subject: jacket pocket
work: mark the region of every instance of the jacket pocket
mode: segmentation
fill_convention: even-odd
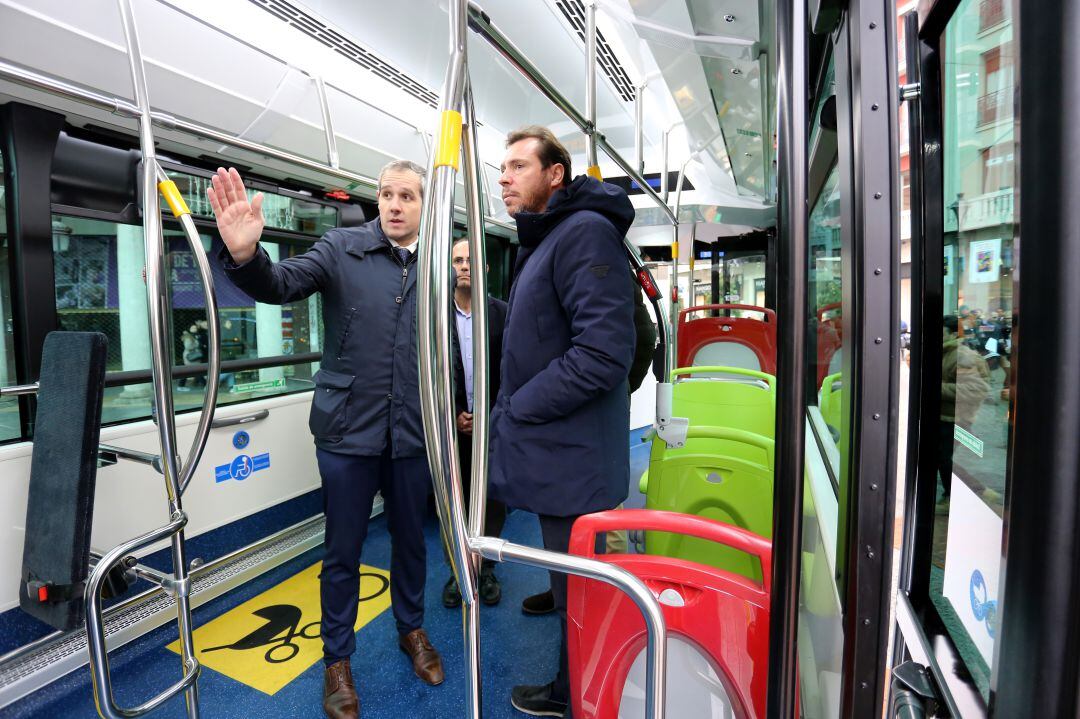
[[[316,387],[313,397],[309,425],[310,431],[316,438],[332,441],[340,441],[348,426],[348,416],[349,402],[354,376],[321,368],[313,377]]]

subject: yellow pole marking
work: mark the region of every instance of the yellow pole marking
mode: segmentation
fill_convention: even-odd
[[[597,165],[593,165],[588,168],[586,172],[590,176],[598,180],[599,181],[603,181],[603,177],[600,171],[600,169]]]
[[[248,601],[241,604],[194,631],[196,657],[202,665],[269,695],[273,695],[323,658],[323,646],[320,635],[321,612],[319,586],[320,562],[304,570]],[[361,564],[360,603],[354,631],[358,631],[391,606],[388,571]],[[180,655],[178,640],[167,647]]]
[[[452,110],[447,110],[442,113],[440,121],[439,135],[434,167],[451,166],[456,172],[459,168],[463,119],[459,112]]]
[[[159,182],[158,187],[159,191],[167,202],[174,216],[178,218],[183,215],[191,213],[182,195],[175,184],[172,180]]]

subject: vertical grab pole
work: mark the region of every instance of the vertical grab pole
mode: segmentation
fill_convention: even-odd
[[[471,297],[473,332],[473,418],[472,453],[468,523],[468,536],[472,539],[483,535],[487,492],[488,465],[490,368],[488,335],[488,296],[486,274],[486,253],[483,196],[481,189],[483,179],[476,134],[475,111],[471,86],[466,68],[466,83],[463,104],[463,166],[470,253]],[[466,638],[465,651],[468,674],[473,680],[469,687],[476,695],[470,695],[468,703],[480,710],[482,689],[480,647],[479,602],[475,600],[482,557],[475,553],[472,557],[470,578],[474,601],[462,605]]]
[[[455,178],[461,158],[462,108],[466,83],[466,26],[467,0],[451,0],[449,7],[451,47],[440,103],[440,128],[430,162],[426,191],[424,195],[419,243],[418,294],[418,350],[420,395],[427,451],[441,527],[463,599],[463,633],[469,665],[466,680],[466,708],[469,719],[481,719],[478,616],[475,609],[477,574],[471,555],[463,505],[459,458],[457,445],[451,369],[450,256],[452,237]]]
[[[336,141],[336,135],[333,128],[331,111],[329,106],[328,97],[323,76],[319,75],[314,78],[321,108],[324,125],[324,131],[327,148],[328,165],[334,169],[339,169],[339,154]]]
[[[647,81],[643,81],[636,87],[635,102],[635,168],[640,175],[644,176],[644,138],[643,134],[644,130],[643,126],[644,122],[644,103],[643,96],[647,85]]]
[[[585,110],[587,123],[586,134],[586,154],[587,174],[599,180],[603,179],[598,166],[596,142],[597,125],[596,120],[596,76],[597,54],[596,7],[595,0],[585,0],[586,22],[585,38],[587,54],[586,61],[586,106]]]
[[[669,201],[668,173],[669,169],[669,136],[674,126],[663,130],[661,144],[662,166],[662,171],[660,179],[660,192],[662,200],[666,205]]]
[[[780,0],[776,13],[776,33],[778,53],[779,173],[779,210],[778,345],[776,435],[771,616],[767,711],[768,719],[790,719],[796,715],[798,596],[800,574],[805,421],[804,406],[806,321],[807,213],[807,159],[806,0]]]
[[[175,418],[171,383],[172,369],[172,347],[167,334],[170,322],[165,269],[165,255],[157,187],[157,164],[146,78],[137,29],[129,0],[118,0],[126,39],[135,100],[140,112],[138,119],[142,164],[141,189],[151,343],[153,390],[157,411],[158,434],[161,446],[161,467],[168,495],[170,517],[182,516],[179,462],[176,445]],[[187,671],[197,666],[193,642],[189,596],[190,586],[184,541],[184,533],[182,529],[172,535],[171,544],[182,660]],[[188,719],[198,719],[199,713],[197,683],[192,684],[185,692]]]

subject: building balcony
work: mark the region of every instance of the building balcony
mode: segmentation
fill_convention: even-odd
[[[1014,215],[1014,192],[1013,188],[1009,188],[961,200],[957,207],[959,226],[960,231],[969,231],[992,226],[1012,224]]]
[[[977,124],[982,126],[1013,117],[1013,93],[1011,89],[1007,89],[989,93],[978,98],[977,105]]]
[[[1006,21],[1004,0],[983,0],[980,4],[980,14],[979,31],[981,32],[1001,24]]]

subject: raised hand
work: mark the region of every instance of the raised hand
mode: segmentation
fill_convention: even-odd
[[[215,215],[216,223],[220,234],[235,263],[241,264],[254,257],[264,226],[264,220],[262,212],[263,194],[258,192],[249,203],[246,195],[242,179],[234,167],[227,170],[219,167],[212,179],[213,186],[206,191]]]

